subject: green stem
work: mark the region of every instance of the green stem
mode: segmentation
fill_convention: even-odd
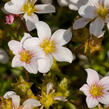
[[[64,76],[60,70],[57,63],[55,59],[53,60],[53,64],[51,68],[51,72],[55,73],[53,74],[58,76],[62,78],[64,77]]]

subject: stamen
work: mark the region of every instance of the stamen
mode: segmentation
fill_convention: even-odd
[[[20,59],[21,61],[26,63],[29,64],[33,56],[32,57],[32,53],[29,52],[31,51],[25,50],[24,50],[20,52]]]
[[[95,84],[93,85],[92,85],[89,91],[91,95],[95,98],[102,97],[103,93],[102,89],[103,91],[103,87],[99,85]]]
[[[37,10],[34,4],[35,4],[35,1],[33,0],[27,0],[24,4],[22,8],[22,10],[25,14],[26,12],[28,16],[31,16],[31,14],[37,11]]]
[[[101,5],[100,5],[98,9],[96,11],[97,15],[102,18],[105,19],[108,14],[108,9],[105,7]]]
[[[44,39],[42,43],[40,45],[41,49],[42,47],[44,51],[47,55],[56,51],[55,45],[55,41],[51,41],[48,39]]]

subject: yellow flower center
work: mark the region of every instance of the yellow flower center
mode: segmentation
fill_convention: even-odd
[[[98,16],[104,19],[105,19],[108,14],[108,9],[106,7],[102,6],[100,6],[96,12]]]
[[[101,90],[103,90],[102,86],[95,84],[93,85],[92,85],[90,90],[89,91],[91,95],[95,98],[100,97],[103,95],[103,91]]]
[[[31,14],[37,11],[37,10],[34,4],[35,4],[34,0],[27,0],[24,4],[22,8],[22,10],[25,14],[26,12],[28,16],[31,16]]]
[[[55,44],[56,44],[55,41],[51,41],[48,39],[44,39],[42,43],[40,45],[41,49],[42,47],[45,53],[46,55],[47,53],[47,55],[56,51]]]
[[[21,61],[26,63],[29,64],[31,59],[32,59],[32,53],[31,55],[30,51],[26,50],[22,50],[24,51],[20,52],[20,59]]]

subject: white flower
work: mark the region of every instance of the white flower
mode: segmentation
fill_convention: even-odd
[[[107,28],[109,25],[109,12],[108,14],[109,6],[109,0],[89,0],[86,5],[80,7],[79,12],[78,10],[79,14],[83,17],[74,22],[73,27],[73,29],[78,29],[82,28],[87,25],[91,20],[92,22],[90,25],[90,34],[91,34],[98,37],[102,34],[104,33],[103,30],[105,23],[107,23]]]
[[[41,106],[40,102],[37,100],[30,98],[25,101],[24,101],[23,105],[20,106],[20,96],[18,95],[16,95],[16,93],[12,91],[7,92],[4,96],[4,98],[8,99],[11,98],[12,100],[12,109],[21,109],[19,108],[24,109],[33,109],[35,107]]]
[[[39,60],[37,60],[41,62],[39,63],[42,63],[42,66],[39,67],[40,71],[48,69],[50,69],[52,64],[53,58],[57,59],[56,60],[61,62],[64,61],[71,63],[73,59],[73,57],[72,52],[68,49],[64,47],[63,46],[68,43],[71,40],[72,36],[72,32],[71,34],[70,30],[66,30],[62,29],[58,30],[52,35],[51,34],[51,30],[48,25],[44,22],[41,21],[37,23],[36,26],[38,34],[38,37],[40,38],[32,38],[25,40],[24,45],[28,50],[28,48],[31,49],[41,49],[42,53],[40,54],[44,54],[46,58],[46,60],[45,61]]]
[[[7,55],[6,51],[1,48],[0,49],[0,63],[4,64],[8,63],[9,59],[8,55]]]
[[[50,4],[35,5],[35,4],[37,0],[21,0],[19,3],[19,0],[12,0],[8,2],[7,2],[4,7],[5,10],[10,13],[15,14],[23,14],[24,12],[24,16],[23,16],[26,21],[26,24],[29,31],[33,30],[34,28],[35,30],[35,26],[34,24],[38,22],[38,16],[34,13],[42,13],[40,14],[45,13],[50,13],[55,12],[55,10],[54,6],[53,6]]]
[[[36,74],[39,68],[40,67],[44,67],[40,64],[42,63],[37,60],[44,61],[47,59],[45,57],[43,60],[44,55],[43,54],[42,55],[40,51],[38,54],[38,49],[34,50],[31,49],[31,50],[25,48],[25,46],[29,45],[28,44],[24,46],[23,47],[23,42],[27,39],[31,38],[30,34],[26,33],[25,33],[23,38],[22,38],[21,42],[20,42],[13,40],[8,43],[9,48],[12,50],[15,55],[15,56],[12,61],[12,67],[19,67],[23,66],[29,73],[33,73]],[[48,72],[47,68],[46,70],[41,71],[43,72]]]
[[[99,103],[99,102],[103,104],[109,104],[109,91],[108,93],[109,87],[109,77],[105,77],[100,80],[99,81],[99,76],[97,72],[91,69],[86,69],[88,75],[87,80],[87,84],[85,84],[79,89],[87,96],[86,101],[89,108],[93,108],[97,106]]]

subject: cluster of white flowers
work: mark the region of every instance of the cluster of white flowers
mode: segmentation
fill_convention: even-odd
[[[12,67],[18,67],[23,66],[28,72],[36,74],[38,71],[42,73],[45,73],[49,71],[52,65],[53,58],[54,58],[58,61],[64,61],[69,62],[71,63],[73,59],[73,55],[72,55],[71,51],[64,47],[62,46],[68,43],[71,39],[72,37],[72,33],[68,30],[61,29],[56,31],[51,38],[51,31],[49,27],[45,22],[39,21],[37,15],[34,13],[50,13],[55,12],[55,8],[51,4],[35,5],[35,4],[37,0],[22,0],[20,3],[19,0],[12,0],[7,3],[4,5],[5,10],[13,14],[23,14],[24,12],[24,16],[23,16],[26,22],[28,30],[30,31],[36,28],[38,33],[38,37],[40,38],[33,38],[30,34],[26,33],[24,33],[24,36],[20,42],[13,40],[8,43],[9,47],[13,52],[15,55],[12,62]]]
[[[63,46],[67,44],[70,40],[71,40],[72,36],[70,29],[60,29],[53,33],[53,35],[52,36],[51,30],[47,23],[43,22],[44,21],[39,21],[38,16],[34,13],[51,13],[55,12],[55,8],[52,4],[51,6],[52,0],[42,0],[43,3],[47,3],[49,4],[36,5],[36,0],[21,0],[19,3],[19,0],[11,0],[5,4],[4,9],[8,12],[12,14],[23,14],[23,18],[25,19],[27,27],[29,31],[30,31],[36,28],[38,37],[33,37],[28,33],[24,33],[24,36],[20,42],[18,41],[12,40],[8,43],[9,47],[13,52],[15,56],[12,61],[12,67],[20,67],[22,66],[30,73],[36,74],[39,70],[40,73],[47,73],[50,69],[52,65],[54,59],[57,61],[62,62],[62,61],[71,63],[74,59],[72,52],[67,48]],[[59,4],[62,6],[67,6],[71,9],[74,10],[78,10],[78,13],[83,17],[75,21],[73,25],[73,29],[79,29],[85,27],[90,21],[90,34],[99,37],[103,36],[104,33],[103,29],[106,23],[109,30],[109,0],[58,0]],[[92,108],[97,106],[99,102],[104,104],[107,105],[109,104],[109,77],[105,77],[100,80],[99,81],[99,76],[97,72],[91,69],[86,69],[87,73],[88,73],[87,84],[83,85],[83,87],[79,90],[83,91],[86,96],[87,96],[86,101],[87,103],[89,108]],[[13,92],[9,92],[3,96],[5,97],[3,98],[12,98],[14,108],[12,109],[16,109],[20,106],[20,97]],[[40,104],[37,100],[31,99],[29,99],[23,103],[23,109],[30,109],[33,107],[40,106]],[[52,88],[52,84],[49,84],[47,90],[47,94]],[[66,100],[62,97],[58,97],[57,100],[61,100],[65,101]],[[19,100],[16,101],[16,97]]]
[[[10,49],[12,50],[15,55],[12,62],[12,67],[18,67],[23,66],[28,72],[36,74],[37,72],[38,71],[42,73],[47,73],[50,69],[52,65],[53,59],[54,58],[58,61],[65,61],[71,63],[74,58],[73,57],[72,52],[68,49],[62,46],[68,43],[71,39],[72,35],[70,31],[71,30],[67,30],[61,29],[57,31],[51,36],[51,31],[48,25],[44,22],[40,21],[41,22],[37,22],[36,26],[39,38],[35,37],[33,37],[29,34],[28,33],[24,33],[24,37],[22,38],[21,42],[15,41],[16,40],[11,40],[8,44]]]

